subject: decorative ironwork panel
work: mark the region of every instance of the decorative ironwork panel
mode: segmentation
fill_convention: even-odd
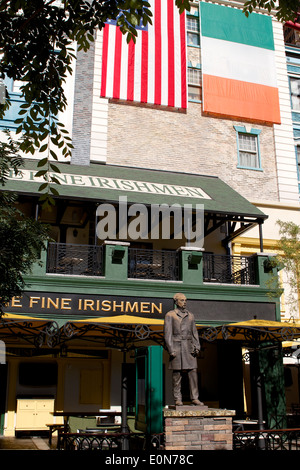
[[[89,245],[82,245],[59,243],[49,243],[47,257],[47,273],[93,276],[103,276],[103,246]]]
[[[234,450],[300,450],[300,428],[296,429],[283,429],[265,430],[243,431],[235,431],[233,434],[233,446]]]
[[[253,257],[241,256],[219,255],[217,254],[203,253],[203,278],[205,282],[212,282],[251,285],[255,284],[255,269]]]
[[[75,450],[120,450],[122,441],[122,435],[104,434],[93,434],[81,432],[77,433],[59,433],[58,450],[66,450],[70,451]]]
[[[75,433],[66,432],[62,430],[58,430],[58,436],[57,449],[60,450],[74,451],[91,450],[95,451],[98,450],[122,450],[124,447],[124,442],[126,439],[129,450],[157,450],[164,449],[164,433],[159,434],[147,435],[141,432],[135,433],[112,433],[88,432],[82,431]]]
[[[178,257],[176,251],[158,250],[129,248],[129,254],[128,277],[131,278],[139,278],[163,280],[179,280]]]

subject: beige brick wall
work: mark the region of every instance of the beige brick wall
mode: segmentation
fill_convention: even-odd
[[[137,106],[110,103],[108,114],[108,153],[107,164],[112,164],[172,171],[211,175],[218,176],[241,194],[248,198],[253,198],[255,194],[261,199],[272,201],[278,201],[278,192],[276,180],[276,168],[273,135],[273,127],[249,124],[228,120],[202,116],[200,103],[190,103],[186,114]],[[237,152],[236,133],[233,125],[245,125],[247,130],[252,128],[261,129],[260,140],[261,159],[263,171],[237,169]]]
[[[174,450],[232,450],[233,445],[232,422],[232,418],[226,417],[191,417],[183,417],[165,418],[165,449],[169,451]]]

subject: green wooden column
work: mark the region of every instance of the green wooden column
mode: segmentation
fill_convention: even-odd
[[[270,287],[270,280],[277,275],[279,268],[277,264],[272,261],[275,258],[276,254],[268,253],[258,253],[255,254],[257,261],[256,267],[256,271],[258,283],[261,287]]]
[[[128,274],[128,249],[129,243],[125,242],[105,241],[105,279],[122,280],[127,280]]]
[[[181,256],[180,270],[181,278],[184,284],[191,285],[198,285],[198,286],[203,284],[203,253],[204,249],[200,248],[192,247],[185,246],[180,248]]]
[[[39,261],[36,262],[32,267],[31,275],[34,276],[43,276],[46,274],[47,262],[47,246],[45,250],[41,250],[41,253]]]

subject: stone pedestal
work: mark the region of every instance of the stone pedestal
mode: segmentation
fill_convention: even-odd
[[[232,410],[226,410],[197,406],[179,406],[175,407],[164,408],[163,412],[164,416],[165,444],[165,450],[232,450],[232,418],[236,412]]]

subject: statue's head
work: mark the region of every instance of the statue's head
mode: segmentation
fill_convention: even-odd
[[[186,304],[187,300],[185,295],[181,293],[176,293],[173,298],[175,303],[177,307],[182,309],[186,307]]]

